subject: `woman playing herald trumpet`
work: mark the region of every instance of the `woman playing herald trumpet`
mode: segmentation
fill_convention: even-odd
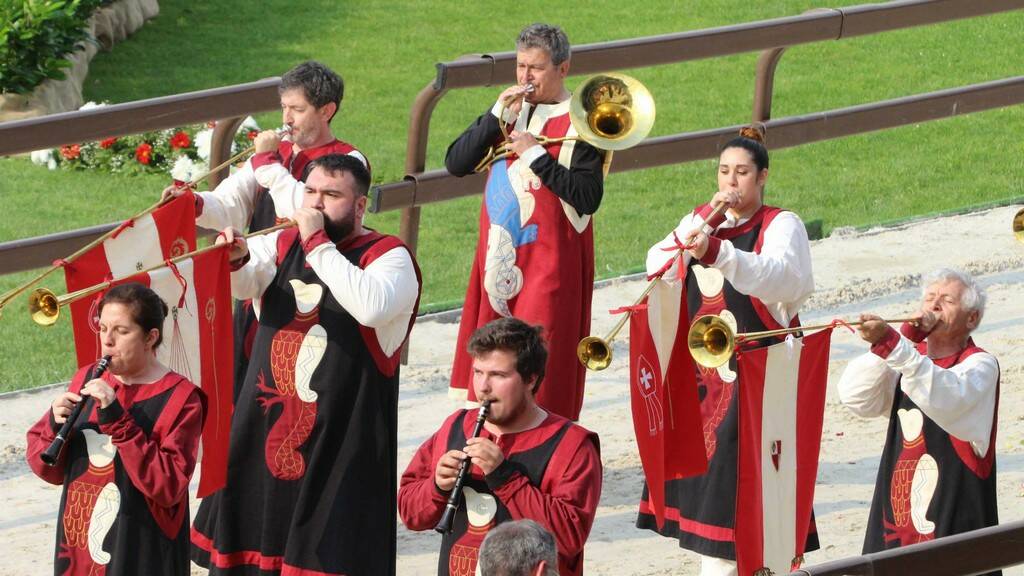
[[[802,221],[794,213],[763,204],[769,161],[762,133],[754,128],[745,128],[721,149],[717,170],[718,192],[705,204],[683,217],[677,228],[648,252],[647,271],[650,276],[662,273],[660,282],[685,283],[689,320],[714,313],[724,318],[735,332],[750,332],[798,325],[797,313],[814,288],[808,238]],[[702,574],[736,574],[734,533],[736,512],[738,433],[736,398],[738,383],[734,361],[717,369],[700,368],[697,379],[709,469],[703,476],[665,482],[666,507],[675,509],[659,532],[679,539],[680,546],[701,554]],[[653,514],[640,513],[638,527],[658,530]],[[712,207],[723,203],[729,207],[722,215],[713,215],[705,228],[704,219],[712,214]],[[776,340],[761,340],[757,345],[769,345]],[[815,536],[808,549],[817,548]]]

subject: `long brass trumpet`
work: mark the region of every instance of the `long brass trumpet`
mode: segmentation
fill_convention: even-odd
[[[111,237],[121,227],[116,227],[101,235],[70,255],[52,265],[36,276],[25,283],[3,294],[0,298],[0,316],[2,316],[3,308],[12,300],[36,284],[61,267],[74,261]],[[186,183],[178,186],[177,189],[182,190],[193,188],[211,175],[232,164],[243,157],[255,151],[255,144],[238,153],[216,166]],[[168,196],[130,217],[128,221],[136,220],[151,213],[170,201],[172,197]],[[284,127],[277,132],[282,135],[290,132],[290,128]]]
[[[169,263],[175,264],[186,259],[195,257],[212,250],[231,245],[225,244],[214,244],[173,258],[163,263],[135,273],[129,276],[107,281],[60,296],[45,288],[39,288],[33,291],[29,298],[28,307],[31,318],[37,324],[43,326],[51,326],[58,321],[61,308],[84,298],[105,290],[115,284],[128,278],[147,273],[167,267]],[[268,234],[276,231],[295,226],[294,221],[289,221],[261,230],[247,234],[243,237],[247,239],[255,236]]]
[[[703,315],[694,320],[688,332],[688,348],[695,362],[707,368],[716,368],[728,362],[734,353],[738,342],[742,342],[759,339],[833,327],[836,323],[796,327],[756,332],[741,333],[737,334],[727,322],[717,315]],[[917,318],[901,318],[881,321],[888,323],[916,322]],[[848,326],[862,325],[864,321],[843,322]]]
[[[1012,221],[1012,230],[1017,241],[1024,243],[1024,208],[1021,208],[1015,215]]]
[[[651,278],[646,288],[631,306],[627,310],[609,333],[603,338],[595,336],[587,336],[578,343],[577,350],[577,355],[581,363],[589,370],[599,371],[608,367],[612,359],[611,342],[621,329],[632,314],[632,309],[643,301],[653,289],[657,280],[662,276],[663,272]],[[703,233],[710,234],[712,230],[708,222],[714,219],[728,207],[725,203],[719,203],[705,219],[699,230]],[[681,256],[683,249],[679,248],[674,254],[663,270],[670,268],[672,263]]]
[[[655,104],[649,90],[635,78],[620,73],[604,73],[585,78],[573,93],[570,103],[570,120],[578,136],[551,138],[541,136],[537,138],[539,145],[546,146],[571,140],[584,140],[596,148],[606,151],[605,172],[608,168],[612,151],[630,148],[644,139],[652,128],[655,118]],[[495,161],[501,160],[513,154],[506,135],[505,141],[489,150],[487,155],[475,167],[474,172],[482,172]],[[504,135],[504,121],[498,119]]]

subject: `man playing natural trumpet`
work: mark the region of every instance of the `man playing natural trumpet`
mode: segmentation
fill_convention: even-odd
[[[1000,372],[996,359],[975,344],[971,335],[983,318],[986,294],[967,273],[942,268],[923,279],[923,301],[915,323],[904,324],[899,333],[875,315],[861,315],[860,337],[871,344],[871,352],[850,361],[837,387],[841,401],[861,417],[889,415],[890,421],[872,503],[863,552],[872,553],[997,524],[995,459],[994,455]]]

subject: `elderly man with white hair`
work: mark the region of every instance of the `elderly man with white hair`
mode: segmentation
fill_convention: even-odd
[[[887,439],[881,460],[863,549],[865,554],[997,524],[995,446],[1000,371],[996,359],[976,345],[970,336],[982,320],[986,299],[985,293],[967,273],[942,268],[922,279],[923,302],[913,321],[902,326],[899,333],[875,315],[861,315],[860,337],[871,344],[871,352],[850,361],[837,387],[841,402],[862,417],[890,416]]]

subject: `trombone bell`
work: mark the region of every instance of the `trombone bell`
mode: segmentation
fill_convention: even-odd
[[[574,91],[570,104],[570,119],[580,138],[599,149],[611,151],[627,149],[637,144],[647,136],[653,126],[655,118],[655,107],[653,98],[647,88],[636,79],[623,74],[605,73],[586,78]]]
[[[609,367],[612,357],[611,349],[606,341],[599,337],[595,336],[588,336],[580,341],[577,347],[577,355],[581,363],[589,370],[599,371]]]
[[[1012,230],[1017,241],[1024,243],[1024,208],[1021,208],[1015,215],[1012,221]]]
[[[53,292],[44,288],[40,288],[33,291],[29,299],[28,305],[30,314],[33,321],[38,325],[49,326],[56,323],[60,314],[60,302]]]
[[[714,315],[708,315],[697,318],[692,324],[688,333],[688,348],[696,363],[707,368],[716,368],[728,362],[732,356],[735,349],[735,335],[732,329],[721,317]]]

